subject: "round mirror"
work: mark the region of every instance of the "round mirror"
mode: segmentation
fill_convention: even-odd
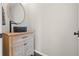
[[[12,3],[10,4],[9,5],[9,9],[8,13],[9,11],[9,16],[7,17],[10,17],[10,20],[15,23],[18,24],[22,23],[23,19],[24,21],[25,16],[24,7],[23,8],[22,4],[18,3]]]

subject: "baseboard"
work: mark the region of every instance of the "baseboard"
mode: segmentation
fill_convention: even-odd
[[[47,55],[36,50],[35,49],[35,53],[39,54],[37,55],[40,56],[47,56]]]

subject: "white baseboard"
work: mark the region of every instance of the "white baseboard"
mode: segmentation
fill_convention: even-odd
[[[47,55],[43,53],[36,50],[35,51],[35,52],[43,56],[47,56]]]

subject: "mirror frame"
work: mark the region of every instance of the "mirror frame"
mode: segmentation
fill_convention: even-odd
[[[23,10],[24,16],[22,21],[18,23],[15,22],[17,21],[12,21],[10,16],[10,12],[8,11],[10,11],[10,7],[11,3],[8,3],[7,8],[8,17],[11,22],[16,24],[20,24],[24,21],[25,17],[25,10],[22,4],[20,3],[15,3],[21,6]],[[15,4],[14,2],[13,4]]]

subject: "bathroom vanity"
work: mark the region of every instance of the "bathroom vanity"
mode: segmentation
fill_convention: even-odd
[[[3,36],[4,36],[3,39],[3,55],[6,56],[27,56],[34,55],[34,43],[33,32],[21,32],[19,33],[4,33]]]

